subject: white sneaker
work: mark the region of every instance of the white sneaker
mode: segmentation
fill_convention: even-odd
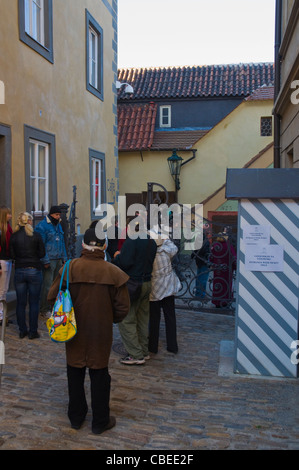
[[[145,359],[144,358],[140,359],[135,359],[129,355],[121,359],[120,358],[120,362],[123,364],[130,365],[140,365],[145,363]]]

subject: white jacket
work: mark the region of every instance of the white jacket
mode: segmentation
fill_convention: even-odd
[[[162,245],[158,246],[153,266],[151,285],[150,301],[157,301],[169,296],[177,294],[181,288],[181,284],[177,276],[172,267],[171,260],[178,250],[174,243],[170,239],[165,239]]]

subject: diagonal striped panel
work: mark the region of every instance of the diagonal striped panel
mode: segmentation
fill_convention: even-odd
[[[299,288],[299,204],[292,200],[263,200],[242,200],[239,205],[239,236],[238,259],[238,294],[236,328],[236,347],[235,368],[239,373],[289,377],[298,377],[297,364],[293,364],[291,360],[291,342],[298,339],[298,310]],[[270,243],[282,245],[284,250],[284,261],[283,272],[271,272],[249,271],[245,270],[245,244],[243,240],[243,230],[246,225],[270,225],[271,231]]]

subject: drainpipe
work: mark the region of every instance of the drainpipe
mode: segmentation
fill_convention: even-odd
[[[281,64],[279,51],[281,43],[281,34],[282,24],[281,26],[282,18],[282,0],[276,0],[276,10],[275,33],[275,73],[274,96],[274,103],[276,103],[277,98],[279,94],[280,89],[280,85]],[[274,109],[274,168],[280,168],[280,120],[281,118]]]

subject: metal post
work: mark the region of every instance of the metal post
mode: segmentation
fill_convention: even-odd
[[[1,383],[3,367],[4,363],[5,349],[5,334],[6,330],[7,310],[7,305],[6,301],[2,301],[3,303],[3,316],[1,332],[0,354],[0,386],[1,388]]]
[[[76,233],[76,206],[77,202],[76,197],[76,190],[77,190],[76,186],[73,186],[73,201],[71,205],[70,210],[68,222],[68,257],[72,259],[72,258],[76,257],[76,240],[77,242]]]
[[[68,252],[68,234],[69,230],[67,218],[67,214],[69,207],[70,206],[65,203],[63,203],[59,205],[59,206],[61,210],[61,224],[64,234],[64,238],[66,250],[67,254]]]

